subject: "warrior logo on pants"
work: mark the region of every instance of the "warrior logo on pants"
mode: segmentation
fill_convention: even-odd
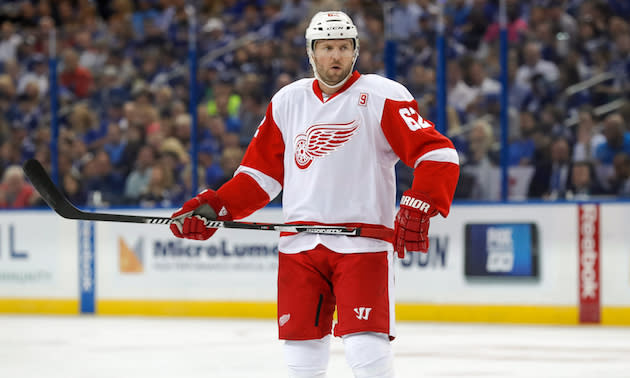
[[[357,319],[362,320],[368,320],[369,315],[372,308],[360,307],[356,308],[354,308],[354,311],[356,314]]]

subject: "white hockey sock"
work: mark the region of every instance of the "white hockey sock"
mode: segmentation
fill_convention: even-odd
[[[322,378],[326,377],[326,372],[329,360],[329,349],[331,334],[324,337],[325,338],[314,340],[286,340],[284,344],[284,352],[285,360],[287,364],[290,378]]]
[[[394,378],[393,355],[388,335],[379,333],[367,332],[364,333],[357,333],[344,336],[343,340],[345,348],[346,359],[356,378]]]

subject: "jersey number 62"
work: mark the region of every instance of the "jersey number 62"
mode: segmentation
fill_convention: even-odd
[[[432,124],[424,119],[416,112],[414,108],[411,107],[399,108],[399,113],[411,131],[415,131],[424,128],[428,128],[432,126]],[[417,122],[413,115],[417,115]]]

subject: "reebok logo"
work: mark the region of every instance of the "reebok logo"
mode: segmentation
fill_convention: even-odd
[[[222,207],[221,210],[220,210],[218,215],[220,216],[224,216],[228,214],[227,209],[224,207]]]
[[[428,213],[429,208],[430,210],[430,205],[427,203],[418,199],[406,195],[401,198],[400,205],[402,206],[406,206],[417,209],[423,212]]]
[[[598,273],[596,268],[598,261],[597,243],[595,238],[597,235],[597,228],[596,223],[598,220],[597,208],[595,206],[585,205],[582,208],[580,243],[580,268],[581,298],[597,299],[598,295],[599,284]]]
[[[357,307],[359,308],[354,308],[354,311],[356,315],[357,319],[362,320],[368,320],[369,315],[372,309],[373,308],[361,307]]]

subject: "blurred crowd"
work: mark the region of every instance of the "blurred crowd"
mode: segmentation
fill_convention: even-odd
[[[58,64],[58,184],[77,206],[178,206],[198,189],[217,188],[233,175],[275,91],[296,79],[312,76],[305,52],[304,30],[313,13],[326,9],[342,9],[350,15],[359,29],[361,48],[357,66],[358,72],[385,74],[384,51],[386,37],[397,41],[395,79],[405,85],[414,96],[425,119],[436,120],[436,27],[438,12],[436,1],[294,0],[111,0],[2,0],[0,10],[0,208],[27,207],[42,204],[19,168],[26,159],[35,158],[51,169],[50,35],[54,29]],[[508,163],[510,199],[573,199],[630,197],[630,2],[622,0],[507,0],[509,104]],[[445,7],[447,72],[447,134],[455,143],[462,165],[457,200],[500,200],[501,188],[499,17],[498,0],[448,0]],[[188,67],[189,31],[195,30],[198,51],[197,92],[191,99]],[[199,142],[198,168],[199,188],[192,188],[191,142]],[[411,168],[398,164],[399,194],[411,184]],[[194,5],[196,22],[191,30],[187,5]],[[197,135],[191,135],[192,108],[197,118]]]

